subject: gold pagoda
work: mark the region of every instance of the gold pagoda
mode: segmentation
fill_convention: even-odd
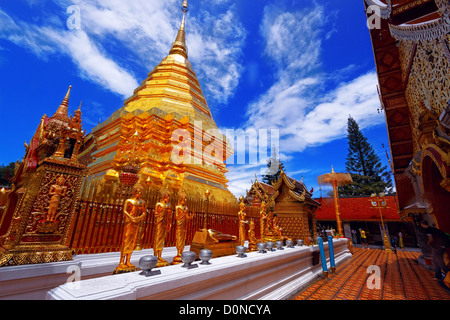
[[[124,106],[112,114],[107,120],[93,128],[92,132],[86,139],[84,147],[80,156],[88,166],[88,177],[83,185],[85,189],[94,183],[105,183],[117,181],[120,174],[128,169],[132,157],[135,170],[139,170],[140,182],[149,182],[155,188],[161,189],[164,184],[178,189],[182,187],[186,192],[188,197],[201,198],[208,188],[211,192],[211,200],[223,202],[236,202],[236,199],[228,189],[225,174],[228,171],[224,162],[233,152],[224,135],[220,133],[205,99],[196,75],[188,58],[185,30],[186,15],[189,3],[185,0],[182,7],[183,17],[177,36],[167,56],[151,71],[146,79],[134,91],[133,95],[124,101]],[[190,161],[181,160],[177,165],[173,160],[173,153],[179,145],[184,145],[179,154]],[[124,156],[132,152],[134,156]]]

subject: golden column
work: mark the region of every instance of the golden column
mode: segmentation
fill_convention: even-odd
[[[371,202],[372,208],[376,209],[377,208],[379,209],[380,217],[384,235],[384,244],[386,253],[391,251],[390,246],[390,245],[386,232],[382,214],[382,208],[388,208],[387,205],[385,195],[384,193],[380,193],[378,196],[375,192],[371,196]]]
[[[206,206],[204,214],[204,218],[203,229],[206,230],[207,230],[207,222],[209,207],[209,199],[210,193],[209,189],[205,191],[206,202]]]
[[[353,183],[350,173],[335,173],[333,166],[332,165],[332,169],[331,173],[324,174],[318,177],[318,183],[321,185],[332,185],[333,189],[333,193],[335,206],[338,234],[343,235],[342,223],[340,218],[339,203],[338,186],[346,185]]]

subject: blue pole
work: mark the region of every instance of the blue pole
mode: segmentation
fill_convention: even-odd
[[[321,259],[323,271],[324,275],[327,276],[328,274],[327,264],[325,254],[323,240],[321,237],[317,237],[318,241],[320,252]]]
[[[335,269],[335,258],[334,253],[333,240],[332,236],[328,236],[329,255],[330,257],[330,264],[332,272],[334,273]]]

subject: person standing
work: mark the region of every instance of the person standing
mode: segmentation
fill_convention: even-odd
[[[444,258],[444,254],[446,249],[449,245],[449,241],[447,235],[442,231],[437,228],[429,226],[428,222],[425,220],[420,221],[420,225],[425,231],[427,235],[428,239],[428,244],[432,250],[432,261],[434,269],[435,275],[434,279],[439,280],[443,280],[442,276],[442,272],[446,275],[449,271],[449,269],[445,263]]]
[[[399,239],[399,247],[402,249],[404,249],[404,244],[402,234],[402,232],[400,232],[398,233]]]
[[[359,228],[361,240],[361,242],[364,249],[367,245],[367,249],[369,249],[369,246],[368,245],[365,231],[361,228]]]
[[[356,230],[352,229],[351,234],[352,232],[352,241],[355,245],[357,242],[357,237]]]

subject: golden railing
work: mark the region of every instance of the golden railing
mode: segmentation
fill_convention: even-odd
[[[112,192],[99,201],[94,201],[92,195],[78,202],[72,223],[71,234],[68,245],[72,249],[74,254],[86,254],[112,252],[119,252],[124,223],[122,209],[122,205],[130,191]],[[207,211],[207,223],[208,229],[214,229],[226,234],[239,235],[239,230],[237,214],[239,210],[239,204],[225,204],[199,199],[191,199],[187,198],[187,205],[193,215],[187,226],[186,244],[191,244],[195,232],[203,228],[205,214]],[[147,204],[147,216],[143,222],[142,249],[152,248],[154,223],[154,208],[158,199],[157,192],[147,192],[145,199]],[[259,238],[259,207],[246,207],[247,219],[254,219],[256,225],[255,232]],[[171,220],[172,224],[166,239],[166,247],[175,246],[175,230],[176,226],[174,210],[172,211]],[[172,198],[171,208],[175,208],[178,197],[175,194]]]

